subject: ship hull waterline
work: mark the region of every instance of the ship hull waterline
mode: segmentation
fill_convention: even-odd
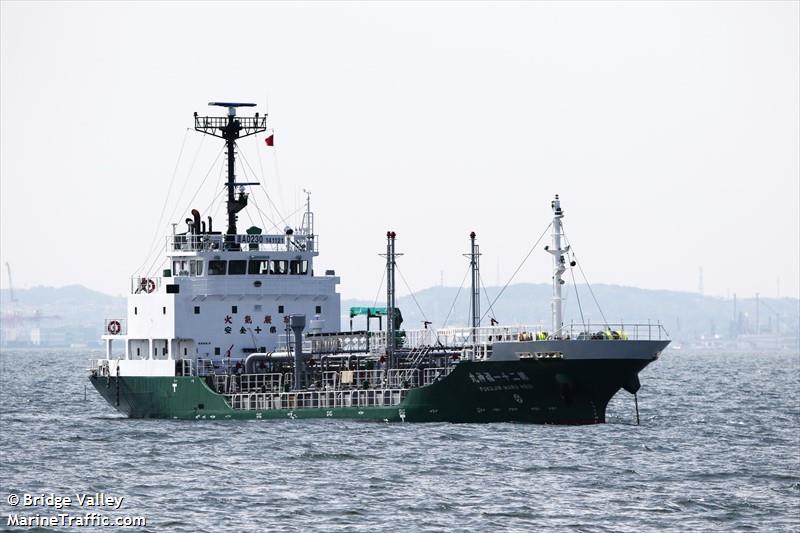
[[[464,362],[457,364],[451,373],[437,382],[410,390],[401,403],[389,406],[364,406],[260,409],[233,409],[222,395],[209,388],[203,377],[135,377],[91,376],[90,381],[107,402],[129,418],[192,419],[218,420],[235,419],[291,419],[324,418],[351,419],[396,422],[439,422],[472,423],[507,422],[563,424],[592,424],[605,422],[606,407],[610,399],[622,388],[632,393],[639,389],[638,373],[654,359],[531,360]]]

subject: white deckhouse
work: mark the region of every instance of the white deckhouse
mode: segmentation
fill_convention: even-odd
[[[228,160],[227,199],[228,228],[224,233],[213,230],[211,216],[205,223],[197,209],[185,220],[185,232],[174,232],[166,238],[166,266],[161,277],[137,277],[132,279],[127,306],[127,319],[106,319],[104,337],[111,375],[160,376],[188,373],[190,366],[226,367],[232,360],[242,360],[252,353],[267,353],[286,346],[289,341],[288,316],[294,314],[309,316],[309,332],[339,331],[340,297],[336,290],[339,279],[332,270],[318,275],[313,267],[318,250],[309,195],[301,227],[285,228],[283,234],[262,234],[261,228],[251,227],[241,234],[237,231],[237,213],[247,205],[245,186],[257,184],[236,182],[234,172],[235,140],[265,130],[265,116],[236,117],[236,108],[255,104],[210,103],[228,108],[228,117],[195,117],[195,130],[226,139]]]

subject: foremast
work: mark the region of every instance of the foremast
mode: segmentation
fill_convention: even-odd
[[[199,132],[224,139],[226,143],[227,157],[227,180],[225,184],[227,188],[227,214],[228,222],[224,246],[225,250],[240,250],[240,246],[236,241],[237,230],[236,225],[237,213],[246,207],[248,196],[243,187],[249,185],[258,185],[257,182],[250,183],[236,182],[235,175],[235,149],[237,140],[266,130],[266,115],[262,116],[257,113],[251,117],[237,117],[236,112],[237,107],[255,107],[255,103],[209,102],[210,106],[228,107],[228,117],[212,117],[208,116],[200,117],[195,111],[195,130]],[[240,188],[237,195],[236,187]]]
[[[471,282],[470,305],[472,336],[473,343],[477,343],[477,331],[480,326],[480,284],[479,261],[480,252],[479,251],[479,246],[476,242],[476,234],[474,231],[470,233],[470,254],[468,254],[470,261]]]
[[[550,202],[554,215],[552,225],[553,230],[552,235],[552,242],[550,246],[546,246],[545,250],[552,254],[554,267],[552,280],[553,286],[553,295],[551,303],[552,321],[552,335],[556,337],[560,337],[563,326],[563,312],[562,285],[565,283],[562,277],[566,269],[566,257],[563,255],[569,251],[569,245],[562,249],[562,243],[563,229],[561,220],[565,214],[560,205],[559,197],[556,193],[554,200]]]

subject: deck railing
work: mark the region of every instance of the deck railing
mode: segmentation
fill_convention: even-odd
[[[218,359],[198,358],[196,371],[198,376],[202,376],[212,374],[216,375],[225,374],[236,374],[238,370],[245,371],[245,358],[224,358]]]
[[[663,325],[658,321],[654,323],[649,321],[645,323],[626,323],[622,322],[612,323],[565,324],[559,331],[549,335],[549,338],[559,338],[577,340],[669,340],[669,336]]]
[[[319,334],[308,337],[311,344],[311,351],[316,352],[336,353],[337,352],[347,353],[354,352],[363,352],[367,351],[370,345],[370,340],[376,336],[378,332],[355,331],[357,332],[342,332],[334,334]]]
[[[429,385],[444,378],[452,371],[453,367],[443,367],[439,368],[428,368],[424,369],[423,374],[423,381],[422,385]]]
[[[181,376],[190,376],[194,375],[194,360],[184,358],[177,361],[176,370],[176,375]]]
[[[230,236],[219,234],[205,234],[171,235],[166,237],[166,252],[192,252],[218,250],[224,250],[224,244],[228,238],[240,246],[242,250],[267,252],[268,251],[282,251],[300,249],[304,251],[318,251],[319,245],[319,236],[312,236],[297,233],[289,236],[281,234],[268,235],[264,234],[256,235],[242,234]]]
[[[387,389],[366,389],[304,391],[277,393],[241,393],[225,395],[225,399],[233,409],[242,410],[262,410],[281,409],[288,410],[308,408],[322,408],[333,409],[351,407],[377,407],[399,405],[407,394],[408,389]]]
[[[397,345],[413,350],[425,347],[460,349],[473,346],[490,346],[495,342],[553,340],[557,339],[572,340],[668,340],[669,336],[663,325],[658,322],[641,323],[565,324],[561,330],[555,333],[548,331],[541,325],[490,326],[474,328],[465,327],[436,329],[406,330],[398,334]],[[374,353],[383,353],[386,349],[386,333],[371,338],[370,351]]]
[[[407,369],[381,370],[354,370],[326,371],[322,373],[322,380],[311,386],[323,391],[408,389],[430,384],[447,376],[453,368],[428,368],[423,370],[412,368]],[[288,373],[242,374],[209,374],[205,375],[211,389],[224,394],[277,393],[289,392],[293,383],[293,375]],[[191,370],[191,364],[184,369]]]

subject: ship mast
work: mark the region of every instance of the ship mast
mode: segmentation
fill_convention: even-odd
[[[387,369],[392,369],[396,367],[395,357],[394,353],[395,349],[395,322],[394,318],[395,312],[395,240],[396,233],[392,231],[387,231],[387,238],[386,265],[387,271],[387,321],[386,334],[387,338],[386,343]]]
[[[237,218],[236,214],[247,205],[248,194],[243,190],[245,185],[258,185],[257,181],[253,183],[235,182],[235,148],[237,139],[249,136],[266,130],[266,115],[261,116],[257,113],[252,117],[236,117],[236,111],[237,107],[255,107],[255,103],[210,102],[209,105],[229,108],[227,117],[201,117],[194,113],[196,131],[224,139],[226,143],[227,157],[227,207],[228,223],[225,240],[225,250],[239,250],[240,246],[236,241],[237,230],[236,225]],[[237,186],[240,190],[236,195]]]
[[[563,231],[561,221],[564,215],[560,205],[559,197],[556,193],[554,200],[550,203],[554,213],[553,224],[552,245],[544,248],[553,255],[553,262],[554,266],[553,277],[553,294],[551,306],[552,310],[552,327],[553,335],[558,337],[562,336],[560,332],[563,326],[562,309],[562,302],[561,287],[564,283],[562,276],[566,270],[566,262],[564,254],[569,251],[569,246],[562,249],[561,240],[563,235]]]
[[[471,294],[470,301],[471,319],[472,337],[473,343],[477,343],[477,330],[480,326],[480,298],[479,251],[479,247],[476,243],[476,235],[474,231],[470,233],[471,251],[469,255],[470,260],[471,280]]]

